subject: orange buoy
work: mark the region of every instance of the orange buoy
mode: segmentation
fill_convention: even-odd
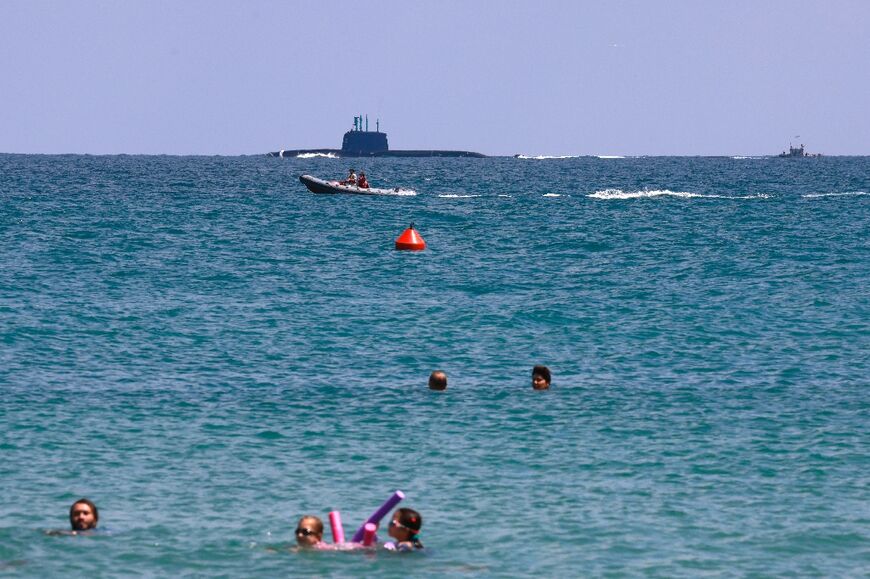
[[[414,228],[413,222],[397,239],[395,243],[395,250],[410,250],[414,251],[419,250],[424,250],[426,246],[425,242],[423,239]]]

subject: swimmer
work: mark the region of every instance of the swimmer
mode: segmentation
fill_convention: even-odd
[[[83,531],[87,531],[96,529],[99,519],[99,514],[96,505],[90,500],[85,498],[81,498],[70,507],[69,516],[71,527],[74,532]]]
[[[422,524],[422,516],[416,511],[409,508],[399,508],[394,513],[390,524],[388,534],[396,540],[393,549],[400,551],[410,551],[416,549],[422,549],[423,545],[419,539],[419,534]]]
[[[548,390],[551,383],[551,375],[550,371],[546,366],[540,365],[536,365],[532,370],[532,386],[534,390]]]
[[[50,529],[44,531],[46,535],[53,536],[88,534],[96,532],[99,516],[98,510],[95,504],[91,501],[85,498],[81,498],[70,506],[69,515],[69,519],[71,530],[61,529]]]
[[[436,370],[431,373],[428,383],[429,389],[433,390],[444,391],[447,387],[447,376],[445,372],[440,370]]]
[[[305,515],[299,519],[295,533],[297,544],[302,548],[318,548],[323,544],[322,540],[324,527],[321,519],[315,516],[309,515]]]

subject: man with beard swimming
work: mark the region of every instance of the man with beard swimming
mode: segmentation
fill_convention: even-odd
[[[52,535],[75,535],[84,533],[88,533],[97,529],[99,518],[99,512],[97,506],[90,500],[86,498],[81,498],[72,504],[69,511],[70,531],[62,530],[48,530],[45,534]]]

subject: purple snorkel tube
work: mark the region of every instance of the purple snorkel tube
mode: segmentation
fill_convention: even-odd
[[[402,491],[398,490],[373,513],[359,528],[353,536],[352,541],[358,543],[363,540],[365,532],[365,526],[370,523],[376,525],[377,525],[384,516],[403,499],[405,495]]]

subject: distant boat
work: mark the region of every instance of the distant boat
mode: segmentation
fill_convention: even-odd
[[[808,154],[805,150],[804,144],[802,144],[797,147],[789,146],[789,151],[780,153],[778,156],[779,158],[812,157],[820,157],[822,154]]]

